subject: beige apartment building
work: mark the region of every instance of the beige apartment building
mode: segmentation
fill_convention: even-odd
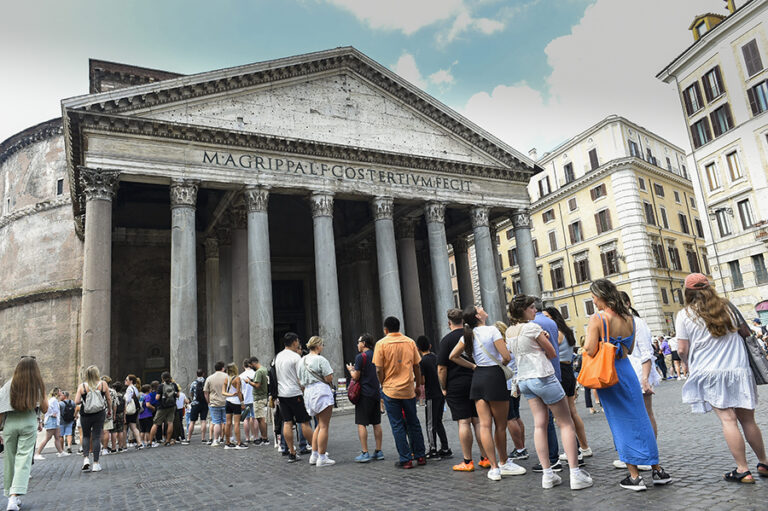
[[[677,87],[692,148],[692,180],[702,214],[710,264],[718,290],[738,306],[747,317],[756,317],[756,307],[768,320],[768,273],[766,266],[768,249],[768,2],[752,0],[738,6],[732,1],[727,2],[727,16],[708,13],[696,16],[690,27],[694,42],[659,73],[656,78]]]
[[[709,274],[702,221],[682,149],[622,117],[613,114],[539,158],[536,162],[544,171],[532,177],[528,187],[531,203],[532,235],[543,299],[558,308],[579,337],[583,335],[589,318],[595,311],[589,291],[590,282],[601,277],[609,278],[632,297],[634,306],[656,334],[670,332],[674,329],[673,316],[682,301],[682,283],[687,273],[699,271]],[[520,290],[520,277],[514,233],[509,225],[499,230],[500,261],[509,299]]]

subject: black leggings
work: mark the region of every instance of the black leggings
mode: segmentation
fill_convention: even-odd
[[[104,410],[100,412],[92,414],[81,413],[80,419],[82,430],[83,456],[87,457],[92,450],[93,458],[94,463],[98,462],[101,448],[101,441],[102,431],[106,414]]]
[[[437,439],[439,436],[441,449],[448,449],[448,442],[446,432],[443,424],[444,398],[441,396],[434,399],[427,399],[425,403],[425,412],[427,431],[427,435],[429,451],[437,451]]]

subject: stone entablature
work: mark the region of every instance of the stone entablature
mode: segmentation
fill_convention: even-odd
[[[27,129],[7,139],[0,144],[0,164],[4,163],[7,159],[20,150],[34,143],[54,137],[62,134],[63,131],[61,118],[55,118]]]

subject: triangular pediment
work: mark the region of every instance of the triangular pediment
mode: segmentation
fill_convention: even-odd
[[[430,158],[534,172],[538,170],[531,160],[403,79],[353,48],[349,47],[187,76],[66,100],[62,103],[67,110],[151,119],[156,121],[249,133]]]

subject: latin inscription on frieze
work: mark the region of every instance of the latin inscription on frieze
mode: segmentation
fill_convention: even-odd
[[[415,172],[398,170],[386,170],[363,167],[355,167],[344,164],[328,162],[315,162],[275,157],[269,157],[254,153],[232,153],[213,151],[202,151],[202,164],[263,172],[282,173],[292,175],[314,176],[324,178],[408,187],[413,187],[432,190],[442,189],[456,191],[472,192],[470,180],[447,176],[424,175]]]

